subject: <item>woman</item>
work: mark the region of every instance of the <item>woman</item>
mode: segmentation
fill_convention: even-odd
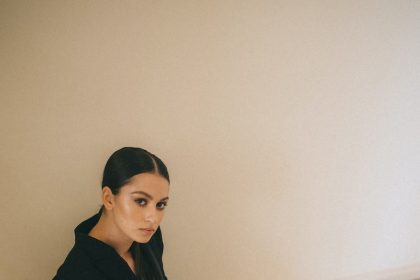
[[[125,147],[113,153],[107,162],[104,171],[102,185],[102,199],[103,205],[98,213],[77,226],[75,230],[75,244],[57,273],[53,280],[105,280],[144,280],[167,279],[164,273],[162,261],[163,245],[162,237],[159,225],[163,218],[166,205],[167,207],[169,188],[169,176],[166,166],[158,157],[143,149],[139,148]]]

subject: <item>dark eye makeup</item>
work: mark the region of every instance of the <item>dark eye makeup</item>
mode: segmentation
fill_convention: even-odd
[[[136,199],[135,201],[138,205],[143,207],[147,205],[148,204],[148,200],[143,198],[138,198],[140,199]],[[157,209],[162,210],[166,207],[168,203],[166,202],[168,201],[161,201],[163,202],[158,202],[156,205]]]
[[[168,206],[167,202],[159,202],[158,204],[157,202],[157,207],[158,209],[162,209],[166,208],[167,204]]]
[[[136,199],[135,202],[141,206],[143,206],[147,205],[147,200],[145,199]]]

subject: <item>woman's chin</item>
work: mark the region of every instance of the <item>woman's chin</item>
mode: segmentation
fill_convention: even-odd
[[[135,235],[134,241],[138,243],[145,243],[149,242],[151,238],[153,235],[153,233],[146,234],[142,233]]]

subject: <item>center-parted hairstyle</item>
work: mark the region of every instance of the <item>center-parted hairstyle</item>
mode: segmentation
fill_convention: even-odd
[[[138,174],[145,173],[152,173],[160,175],[170,182],[168,171],[164,163],[155,155],[141,148],[129,147],[125,147],[116,151],[111,155],[106,164],[104,170],[102,184],[102,188],[109,187],[114,195],[118,194],[121,187],[129,183],[132,177]],[[160,269],[163,265],[161,259],[156,257],[148,243],[144,244],[134,242],[130,249],[135,261],[136,278],[139,280],[165,280],[164,272]],[[161,233],[159,228],[155,234],[159,236],[156,240],[163,251],[163,244],[161,240]],[[101,211],[103,214],[104,208],[102,205]]]
[[[163,162],[155,155],[141,148],[129,147],[125,147],[116,151],[111,155],[106,164],[104,170],[102,184],[102,188],[108,186],[111,190],[113,194],[117,194],[122,186],[130,182],[131,178],[137,174],[146,173],[156,173],[163,177],[169,182],[170,181],[167,168]]]

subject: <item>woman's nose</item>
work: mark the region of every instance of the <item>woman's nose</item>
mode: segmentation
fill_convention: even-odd
[[[150,207],[150,208],[146,210],[145,217],[146,222],[152,223],[155,224],[157,220],[157,209],[154,207]]]

